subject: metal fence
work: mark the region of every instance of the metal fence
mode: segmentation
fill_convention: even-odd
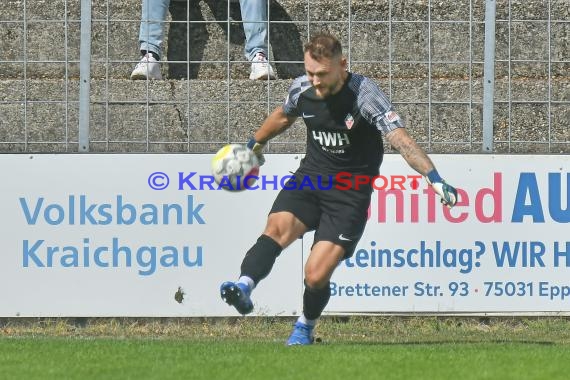
[[[463,0],[448,2],[429,0],[272,0],[268,2],[270,59],[278,74],[278,80],[254,81],[248,80],[249,63],[243,55],[244,38],[238,3],[232,0],[171,1],[161,70],[165,79],[158,81],[131,81],[128,76],[139,59],[138,40],[142,0],[111,1],[65,0],[3,0],[0,17],[0,152],[212,152],[223,143],[246,141],[271,109],[282,102],[292,78],[302,73],[302,46],[311,34],[324,29],[340,36],[351,70],[374,78],[386,92],[418,141],[430,152],[461,153],[570,153],[570,0]],[[269,145],[272,152],[301,152],[304,148],[304,128],[300,122]]]

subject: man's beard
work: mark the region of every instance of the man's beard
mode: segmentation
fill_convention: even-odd
[[[335,85],[323,87],[315,87],[315,91],[318,97],[323,98],[327,97],[331,95],[333,91],[336,86],[336,83]]]

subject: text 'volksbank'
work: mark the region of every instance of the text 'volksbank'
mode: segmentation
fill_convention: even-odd
[[[96,244],[97,239],[83,238],[71,244],[51,244],[47,239],[23,239],[22,244],[22,264],[24,268],[86,268],[90,267],[109,268],[136,268],[139,275],[144,276],[152,275],[161,268],[192,267],[203,267],[204,248],[200,244],[193,247],[187,245],[163,244],[158,245],[144,244],[133,245],[121,241],[120,236],[114,236],[105,244]],[[183,203],[173,203],[155,204],[151,203],[137,204],[126,201],[122,195],[116,195],[114,201],[102,203],[90,201],[86,195],[69,195],[65,202],[52,202],[41,196],[32,199],[21,197],[19,201],[25,222],[31,226],[53,226],[70,225],[107,226],[111,225],[122,226],[141,225],[145,226],[168,225],[205,225],[206,221],[203,215],[204,204],[196,202],[193,195],[188,195]]]
[[[109,225],[113,224],[122,225],[130,225],[138,223],[142,225],[197,224],[206,224],[201,212],[205,204],[195,203],[193,195],[187,195],[185,204],[174,203],[154,204],[147,203],[140,205],[133,204],[125,201],[122,195],[117,195],[114,203],[96,203],[89,201],[86,195],[69,195],[66,203],[58,203],[46,201],[45,197],[39,197],[33,200],[19,198],[20,203],[27,225],[35,225],[43,222],[49,225]]]

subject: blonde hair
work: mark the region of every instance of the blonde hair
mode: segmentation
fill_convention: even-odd
[[[337,38],[330,34],[325,32],[322,32],[315,35],[305,44],[304,49],[304,53],[309,53],[312,58],[318,61],[323,58],[329,59],[342,56],[342,47],[340,42]]]

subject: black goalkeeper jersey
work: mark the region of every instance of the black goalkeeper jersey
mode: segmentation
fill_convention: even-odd
[[[307,127],[307,151],[299,169],[303,172],[315,175],[334,175],[341,171],[374,176],[378,174],[384,153],[382,135],[397,128],[404,127],[403,123],[387,97],[371,79],[354,73],[348,73],[348,77],[340,91],[323,99],[316,96],[315,90],[305,75],[295,79],[290,88],[283,106],[284,112],[290,116],[302,117]]]

